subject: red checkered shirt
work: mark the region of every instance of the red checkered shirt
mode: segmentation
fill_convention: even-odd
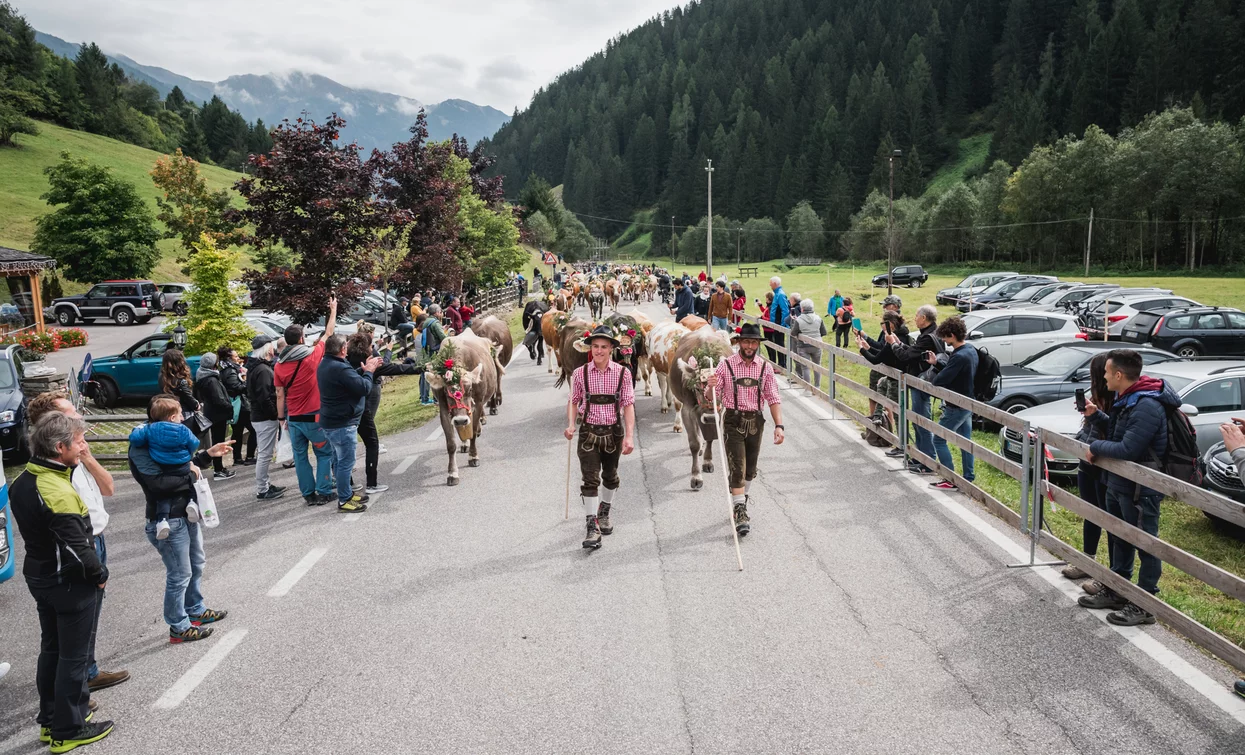
[[[615,404],[588,404],[584,388],[584,374],[587,373],[588,393],[614,395],[619,395],[618,406],[624,407],[633,405],[635,398],[629,371],[622,365],[611,360],[606,370],[600,370],[591,362],[573,373],[570,402],[576,406],[581,418],[587,410],[585,421],[590,424],[603,425],[612,425],[620,420]]]
[[[717,380],[717,398],[722,407],[744,411],[759,411],[758,396],[768,405],[780,404],[781,400],[777,383],[773,369],[758,355],[750,362],[745,362],[737,351],[727,359],[720,362],[716,370]],[[728,363],[736,378],[752,378],[761,380],[761,387],[746,387],[733,385]],[[705,389],[705,404],[708,405],[711,399],[711,390]],[[738,407],[734,400],[738,394]]]

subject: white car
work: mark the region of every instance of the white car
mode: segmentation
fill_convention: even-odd
[[[1079,287],[1083,284],[1072,282],[1057,282],[1044,284],[1039,283],[1022,290],[1009,301],[996,306],[998,308],[1016,310],[1021,309],[1026,310],[1043,308],[1052,305],[1062,296],[1063,292],[1075,287]]]
[[[1108,296],[1092,304],[1082,315],[1081,323],[1086,333],[1092,338],[1102,338],[1104,323],[1107,330],[1108,338],[1120,338],[1128,321],[1141,311],[1163,311],[1172,309],[1203,306],[1192,300],[1167,293],[1155,293],[1126,294]]]
[[[1084,338],[1074,316],[1054,313],[1032,313],[1023,311],[1017,312],[1006,310],[980,310],[960,316],[968,331],[970,341],[976,346],[985,348],[1002,365],[1013,365],[1059,343],[1069,342]]]
[[[962,299],[967,299],[972,295],[979,294],[989,287],[1006,278],[1018,276],[1016,272],[990,272],[988,273],[977,273],[968,276],[955,286],[938,291],[936,295],[936,303],[943,305],[955,305]]]

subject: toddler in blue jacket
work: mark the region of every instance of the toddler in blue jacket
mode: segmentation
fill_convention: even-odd
[[[179,423],[164,421],[158,421],[134,428],[130,435],[129,441],[132,446],[147,448],[152,461],[160,465],[163,471],[168,472],[183,470],[188,474],[191,460],[199,447],[199,441],[189,428]],[[171,529],[167,520],[172,504],[172,499],[158,499],[156,503],[156,539],[166,540]],[[192,502],[187,505],[187,520],[193,523],[199,520],[198,504]]]

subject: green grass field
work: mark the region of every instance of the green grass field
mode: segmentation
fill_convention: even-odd
[[[983,134],[959,140],[956,160],[941,167],[934,175],[926,189],[925,194],[930,195],[940,194],[955,185],[962,182],[969,175],[974,175],[986,167],[992,136],[991,134]]]
[[[161,153],[100,136],[67,129],[47,123],[38,123],[40,134],[36,136],[18,135],[15,139],[17,147],[0,149],[0,245],[28,251],[35,232],[35,219],[53,209],[39,197],[49,188],[43,169],[60,161],[61,152],[68,151],[73,155],[110,168],[114,175],[134,185],[155,214],[157,190],[151,180],[150,172]],[[186,280],[175,260],[178,253],[178,241],[170,239],[158,242],[163,259],[152,275],[157,282]],[[209,188],[215,190],[232,187],[242,174],[212,166],[203,165],[201,171]],[[66,292],[85,290],[85,285],[65,281]]]

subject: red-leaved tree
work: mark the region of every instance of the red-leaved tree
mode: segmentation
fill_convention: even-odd
[[[408,141],[396,144],[387,152],[374,151],[369,162],[378,177],[378,194],[386,205],[388,216],[411,225],[408,237],[408,253],[393,279],[395,287],[407,294],[418,288],[433,287],[444,290],[460,290],[463,282],[463,269],[455,254],[455,246],[460,230],[456,217],[458,208],[457,187],[446,176],[446,164],[453,151],[446,143],[429,144],[425,112],[421,109],[411,130],[411,137]]]
[[[286,313],[297,322],[309,322],[326,314],[328,296],[335,293],[344,312],[361,294],[360,280],[367,281],[372,277],[371,251],[380,229],[392,223],[388,204],[378,200],[372,167],[360,158],[357,144],[339,145],[340,131],[346,122],[335,114],[319,125],[305,116],[292,123],[286,120],[272,132],[273,146],[269,154],[249,157],[254,175],[238,181],[235,187],[248,204],[239,214],[254,230],[247,240],[253,244],[283,244],[294,259],[291,267],[245,273],[244,278],[252,287],[255,306]]]

